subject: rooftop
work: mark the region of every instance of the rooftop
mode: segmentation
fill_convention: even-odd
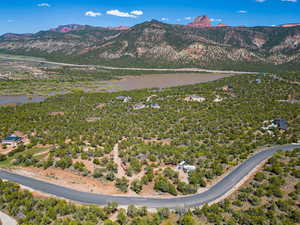
[[[2,140],[4,141],[8,141],[15,142],[20,141],[23,139],[20,137],[15,135],[11,135],[6,137]]]

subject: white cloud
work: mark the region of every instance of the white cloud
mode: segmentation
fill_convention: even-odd
[[[140,16],[144,14],[143,11],[139,10],[133,10],[133,12],[132,10],[130,14],[138,16]]]
[[[6,21],[9,23],[13,23],[15,21],[10,19]]]
[[[101,16],[101,13],[99,12],[87,11],[86,13],[85,11],[85,16],[95,17],[100,16]]]
[[[134,15],[132,15],[126,12],[122,12],[116,9],[114,10],[110,10],[106,12],[109,16],[110,15],[121,17],[125,17],[136,18],[136,16]]]
[[[52,6],[48,3],[41,3],[36,6],[43,7],[50,7]]]
[[[249,12],[245,10],[244,10],[239,10],[238,13],[243,14],[245,14]]]
[[[222,19],[217,19],[211,18],[210,21],[213,22],[222,22]]]
[[[144,14],[143,11],[139,10],[134,10],[129,13],[127,12],[123,12],[117,9],[113,9],[115,10],[110,10],[106,12],[109,16],[110,15],[121,17],[136,18],[139,16],[143,15]]]
[[[161,21],[168,21],[170,19],[166,18],[162,17],[164,18],[161,18]]]
[[[283,2],[291,2],[295,3],[299,1],[297,0],[280,0]]]
[[[186,17],[183,19],[188,20],[192,20],[192,17]]]
[[[256,0],[256,2],[262,3],[268,1],[266,0]]]

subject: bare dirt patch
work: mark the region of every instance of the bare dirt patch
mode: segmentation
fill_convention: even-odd
[[[50,112],[49,115],[54,116],[59,116],[60,115],[62,116],[66,113],[62,112]]]

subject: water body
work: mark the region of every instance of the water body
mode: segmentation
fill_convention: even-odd
[[[28,103],[39,102],[45,101],[46,97],[40,96],[0,96],[0,105],[20,104]]]
[[[112,92],[117,91],[132,90],[148,88],[168,88],[178,86],[195,84],[200,83],[204,83],[226,77],[232,76],[232,74],[223,74],[201,73],[180,73],[176,74],[165,74],[137,76],[125,76],[119,80],[113,81],[108,81],[104,87],[114,86],[111,88],[107,88],[107,91]]]
[[[111,92],[132,90],[148,88],[166,88],[184,85],[188,85],[207,82],[230,76],[233,74],[223,74],[201,73],[179,73],[177,74],[166,74],[135,76],[127,76],[123,77],[119,80],[114,80],[105,82],[105,84],[100,86],[98,90],[94,91],[101,91]],[[47,97],[52,96],[59,94],[65,94],[68,92],[51,92],[46,96],[0,96],[0,106],[3,105],[20,104],[36,102],[40,102],[44,101]],[[82,89],[88,92],[90,89]]]

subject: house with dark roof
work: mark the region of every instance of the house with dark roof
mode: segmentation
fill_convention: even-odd
[[[2,144],[7,145],[11,145],[15,146],[20,143],[22,142],[22,137],[20,137],[15,135],[11,135],[6,137],[1,141]]]
[[[284,119],[279,118],[274,120],[273,120],[272,124],[273,124],[279,128],[279,129],[286,130],[288,129],[288,124],[286,120]]]
[[[231,85],[226,85],[222,88],[224,92],[225,91],[229,91],[233,89],[233,86]]]

